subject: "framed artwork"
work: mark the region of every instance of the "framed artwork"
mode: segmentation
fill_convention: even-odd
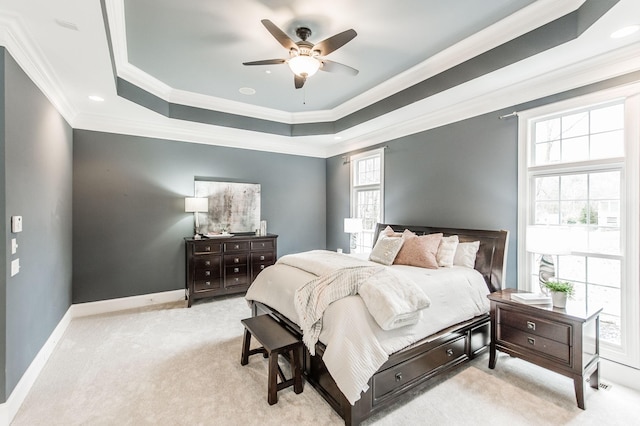
[[[253,233],[260,228],[260,222],[261,188],[260,184],[195,180],[195,197],[208,197],[208,213],[199,213],[200,227],[202,234],[217,234],[225,231],[231,233]]]

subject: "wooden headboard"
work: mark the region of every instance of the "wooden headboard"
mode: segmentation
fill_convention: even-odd
[[[485,280],[490,291],[493,292],[504,288],[504,281],[506,278],[506,268],[508,241],[508,231],[504,230],[497,231],[431,227],[425,226],[414,226],[404,225],[382,224],[378,223],[375,231],[374,244],[380,232],[388,226],[392,228],[395,232],[402,232],[407,229],[413,232],[417,235],[422,235],[436,233],[441,233],[445,236],[458,235],[460,242],[467,242],[480,241],[474,268],[480,272]]]

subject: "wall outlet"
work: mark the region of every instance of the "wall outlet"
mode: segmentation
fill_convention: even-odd
[[[16,259],[11,261],[11,275],[12,277],[18,274],[20,269],[20,266],[19,259]]]
[[[12,216],[11,219],[11,232],[15,233],[22,232],[22,216]]]

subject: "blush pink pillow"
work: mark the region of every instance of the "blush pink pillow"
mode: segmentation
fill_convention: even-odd
[[[404,241],[402,247],[394,260],[394,264],[415,266],[432,269],[438,269],[438,264],[436,256],[439,245],[443,236],[442,233],[424,235],[419,237],[409,230],[405,230],[402,237]]]

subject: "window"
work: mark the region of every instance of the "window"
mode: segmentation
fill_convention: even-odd
[[[362,231],[354,235],[351,244],[351,253],[366,253],[372,250],[375,227],[377,223],[383,221],[383,191],[384,149],[382,148],[351,156],[350,160],[351,168],[351,216],[355,218],[362,218]]]
[[[638,260],[639,230],[638,192],[640,188],[638,168],[640,105],[637,87],[616,90],[520,113],[519,218],[519,250],[519,288],[538,292],[538,267],[542,253],[551,255],[555,265],[555,274],[558,279],[572,282],[577,290],[574,299],[587,307],[596,306],[603,308],[600,318],[601,353],[603,357],[632,366],[640,366],[640,353],[637,337],[640,333]],[[540,244],[540,235],[545,235],[546,244],[533,248],[534,240]],[[548,245],[552,237],[556,244]]]

